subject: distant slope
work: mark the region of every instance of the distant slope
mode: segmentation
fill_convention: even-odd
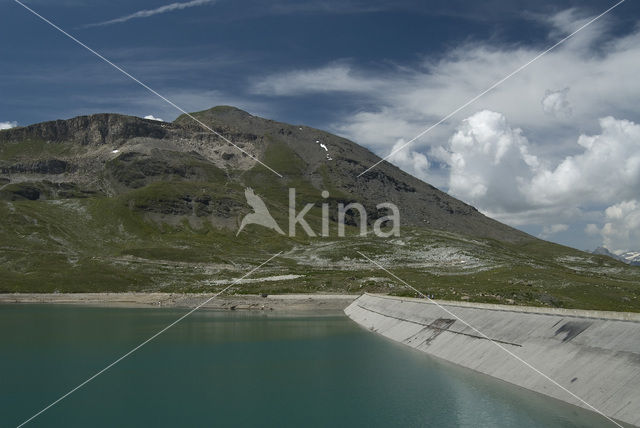
[[[598,247],[591,253],[593,254],[604,255],[623,262],[624,263],[634,266],[640,266],[640,252],[634,251],[626,252],[619,255],[611,252],[605,247]]]
[[[623,261],[632,265],[639,266],[640,266],[640,252],[638,251],[629,251],[631,252],[626,252],[622,254],[619,256],[622,260]]]

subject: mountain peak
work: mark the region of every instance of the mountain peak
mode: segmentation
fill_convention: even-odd
[[[194,120],[189,117],[190,115],[207,124],[219,125],[224,124],[229,124],[229,122],[236,122],[254,117],[249,113],[234,106],[220,105],[204,110],[181,115],[172,122],[181,125],[188,125]]]

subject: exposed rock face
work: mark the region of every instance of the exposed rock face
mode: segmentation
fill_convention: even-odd
[[[98,196],[121,197],[129,201],[130,208],[163,215],[230,218],[243,210],[245,187],[254,187],[259,195],[272,195],[271,203],[287,208],[287,188],[294,187],[311,202],[320,200],[321,190],[329,190],[332,209],[339,203],[360,202],[370,211],[369,222],[383,214],[376,211],[376,204],[391,201],[401,209],[402,226],[426,227],[511,242],[533,239],[528,235],[488,218],[474,208],[385,162],[360,177],[360,173],[378,161],[378,157],[365,148],[343,138],[312,128],[281,123],[257,117],[232,107],[217,107],[194,114],[198,119],[234,143],[237,148],[213,134],[184,114],[171,123],[114,114],[99,114],[36,124],[0,132],[0,180],[0,198],[30,200]],[[285,176],[280,179],[255,161],[254,156]]]
[[[172,125],[156,121],[115,114],[96,114],[88,116],[81,116],[66,120],[59,120],[35,124],[26,127],[14,128],[2,134],[2,140],[9,141],[20,141],[38,139],[53,143],[66,142],[72,142],[84,145],[112,145],[124,142],[136,137],[163,138],[169,133],[166,128]]]

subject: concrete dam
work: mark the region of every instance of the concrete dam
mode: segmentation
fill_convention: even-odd
[[[433,356],[496,378],[592,411],[596,410],[619,422],[640,426],[640,314],[527,307],[456,302],[436,302],[420,299],[364,294],[345,309],[346,315],[365,328]],[[607,426],[607,420],[603,418],[603,426]]]

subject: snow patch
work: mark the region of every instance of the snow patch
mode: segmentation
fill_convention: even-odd
[[[320,142],[320,140],[316,140],[315,142],[320,145],[320,147],[324,149],[326,153],[326,159],[330,161],[333,160],[329,153],[328,152],[328,148],[325,144]]]

